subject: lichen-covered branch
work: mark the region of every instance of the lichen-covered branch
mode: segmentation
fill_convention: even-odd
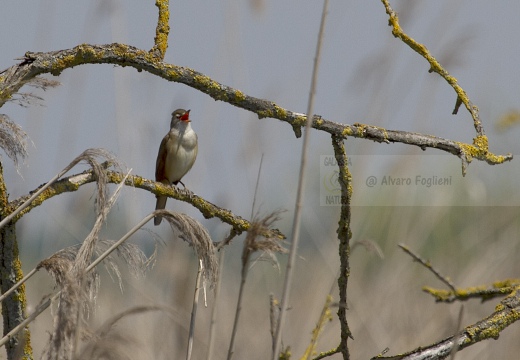
[[[149,52],[160,61],[164,60],[165,55],[168,45],[168,37],[170,29],[169,24],[169,0],[156,0],[155,4],[158,9],[158,20],[156,28],[156,34],[154,40],[154,46]]]
[[[286,122],[296,129],[305,126],[307,115],[288,110],[271,101],[253,97],[245,94],[241,91],[219,83],[207,76],[190,68],[162,62],[150,53],[131,46],[117,44],[97,45],[82,44],[71,49],[42,53],[27,52],[21,63],[6,70],[0,75],[0,107],[31,78],[46,73],[58,75],[65,70],[82,64],[112,64],[132,67],[139,71],[143,70],[167,80],[185,84],[206,94],[213,98],[255,113],[260,118],[270,117]],[[315,115],[312,122],[312,128],[343,138],[351,137],[364,138],[374,141],[387,143],[396,142],[422,147],[422,149],[433,148],[451,153],[462,159],[464,174],[467,164],[474,159],[485,161],[489,164],[499,164],[512,159],[512,154],[496,155],[489,152],[487,136],[479,135],[473,140],[473,144],[467,144],[424,134],[393,130],[356,123],[351,125],[337,123]]]
[[[487,286],[479,286],[467,288],[457,288],[453,290],[436,289],[426,286],[423,287],[423,291],[433,296],[437,302],[442,302],[451,303],[455,301],[464,301],[475,298],[483,300],[482,302],[498,297],[510,294],[515,290],[515,287],[520,286],[520,279],[508,279],[503,281],[499,281]]]
[[[19,254],[19,249],[16,239],[15,222],[10,222],[0,230],[0,291],[4,293],[20,280],[23,276]],[[5,335],[22,322],[24,318],[27,302],[25,288],[24,284],[15,291],[10,294],[2,303],[2,313],[4,328],[3,334]],[[7,359],[33,359],[29,329],[25,328],[20,335],[10,338],[6,345],[7,355]],[[0,162],[0,219],[4,218],[7,214],[8,196],[4,181],[2,164]]]
[[[472,117],[477,136],[481,137],[485,135],[482,124],[479,117],[479,110],[477,106],[473,105],[463,88],[458,83],[456,78],[449,74],[429,51],[426,46],[417,42],[411,37],[404,32],[400,26],[398,17],[396,13],[392,8],[388,0],[382,0],[383,5],[385,6],[386,12],[389,16],[389,24],[392,28],[392,33],[394,37],[398,38],[427,60],[430,65],[429,72],[434,72],[439,74],[456,92],[457,96],[454,114],[457,113],[458,107],[463,103]]]
[[[424,347],[420,347],[407,353],[388,357],[384,356],[378,356],[371,359],[412,360],[427,359],[431,360],[444,359],[449,355],[456,340],[460,350],[467,347],[487,339],[498,339],[501,331],[507,327],[520,319],[520,286],[517,285],[509,296],[504,299],[495,307],[495,311],[488,317],[474,324],[468,326],[455,336],[451,336],[434,344]]]
[[[347,287],[350,274],[350,267],[349,263],[350,253],[350,240],[352,236],[350,225],[351,215],[352,178],[348,168],[348,159],[345,150],[342,138],[334,135],[332,137],[332,143],[336,160],[339,168],[338,180],[341,190],[341,212],[337,231],[339,242],[340,272],[338,280],[339,294],[340,299],[339,302],[338,316],[340,323],[341,330],[339,350],[342,354],[345,360],[350,358],[347,342],[349,337],[353,338],[348,325],[346,313],[347,309]]]
[[[239,216],[234,214],[230,211],[222,208],[187,190],[179,189],[173,186],[166,186],[161,183],[149,180],[140,176],[134,175],[129,175],[125,181],[125,185],[146,190],[156,195],[162,195],[189,203],[199,210],[205,218],[218,218],[225,223],[231,225],[237,234],[250,229],[251,223],[247,220]],[[50,186],[13,220],[16,221],[22,216],[45,201],[61,193],[77,191],[82,186],[89,183],[95,182],[97,177],[89,170],[82,173],[74,175],[61,179]],[[125,174],[115,171],[107,171],[107,179],[109,183],[119,184],[125,178]],[[285,239],[285,236],[278,229],[266,229],[262,235],[267,236],[272,238]],[[11,209],[15,209],[26,200],[30,197],[30,193],[13,201],[7,206]]]

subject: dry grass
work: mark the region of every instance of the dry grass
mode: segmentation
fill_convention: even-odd
[[[436,341],[450,335],[457,326],[460,305],[436,304],[432,298],[420,290],[423,285],[443,287],[441,282],[401,251],[397,245],[403,241],[424,258],[429,260],[458,286],[470,286],[512,277],[520,270],[515,260],[520,254],[514,236],[519,230],[517,208],[466,207],[354,207],[353,241],[372,242],[369,248],[358,247],[353,249],[349,289],[348,318],[355,340],[350,343],[351,358],[369,358],[390,347],[389,354],[394,354]],[[125,259],[115,278],[121,277],[124,286],[102,282],[95,309],[83,323],[78,352],[78,358],[138,359],[143,358],[182,358],[185,354],[192,298],[199,257],[209,245],[197,245],[197,256],[181,242],[171,239],[159,250],[156,267],[144,276],[134,280],[129,276],[131,262]],[[290,346],[294,359],[304,354],[323,309],[325,296],[335,282],[338,259],[335,246],[337,218],[328,215],[330,209],[316,218],[303,218],[302,238],[287,325],[282,337],[283,347]],[[249,272],[244,290],[241,320],[237,331],[233,358],[264,359],[270,355],[272,344],[271,334],[269,294],[280,290],[282,276],[269,262],[255,261],[255,265]],[[265,250],[281,250],[250,232],[242,242],[238,239],[228,246],[219,300],[209,294],[208,305],[218,307],[218,319],[213,359],[225,359],[231,335],[241,269],[246,258],[256,251],[259,255]],[[513,359],[518,348],[514,326],[505,331],[498,342],[486,342],[469,348],[457,354],[457,359],[489,358],[499,353],[502,359]],[[77,247],[62,250],[40,264],[59,278],[64,279],[68,292],[80,297],[88,294],[77,289],[67,276],[77,253]],[[211,310],[203,308],[198,311],[192,358],[204,358],[207,351]],[[323,330],[314,348],[318,353],[337,347],[339,326],[335,317]],[[474,300],[466,302],[462,326],[472,323],[493,311],[495,301],[483,304]],[[180,215],[173,215],[177,235],[182,227],[180,238],[191,243],[205,230]],[[33,331],[33,342],[37,344],[37,353],[41,351],[45,333],[40,323]],[[270,226],[277,214],[255,222],[257,227]],[[58,328],[64,335],[73,336],[74,328],[66,323]],[[315,227],[321,229],[321,237],[308,236]],[[337,300],[336,290],[332,294],[332,311]],[[100,251],[111,244],[99,241]],[[42,293],[47,294],[50,288],[41,288]]]

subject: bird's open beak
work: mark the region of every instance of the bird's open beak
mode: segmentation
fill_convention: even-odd
[[[181,122],[182,121],[190,122],[189,115],[189,114],[191,110],[187,110],[180,118]]]

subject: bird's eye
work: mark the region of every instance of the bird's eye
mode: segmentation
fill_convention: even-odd
[[[180,114],[176,114],[175,116],[176,118],[180,118],[182,116]]]

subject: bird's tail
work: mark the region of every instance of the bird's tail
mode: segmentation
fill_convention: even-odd
[[[155,209],[158,210],[165,209],[166,204],[167,200],[167,197],[163,196],[159,196],[158,198],[157,196],[156,207]],[[154,225],[156,226],[160,224],[162,220],[162,216],[157,215],[154,219]]]

